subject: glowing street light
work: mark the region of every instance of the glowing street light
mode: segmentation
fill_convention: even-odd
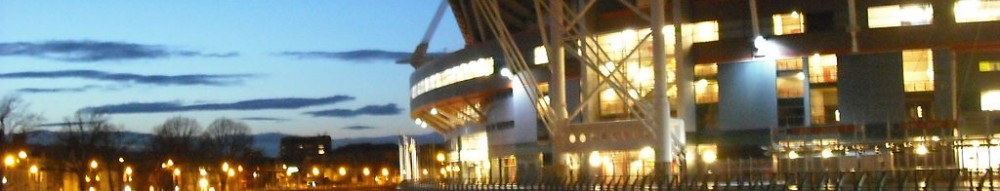
[[[436,157],[437,161],[440,162],[444,162],[445,158],[445,155],[442,153],[438,153]]]
[[[207,179],[203,177],[198,180],[198,184],[199,188],[204,189],[202,190],[207,189],[207,188],[209,184],[208,180]]]
[[[223,171],[228,171],[230,168],[230,166],[228,162],[223,162],[222,166],[221,167]]]
[[[173,173],[175,176],[180,176],[181,174],[181,170],[179,169],[175,169],[174,168]]]
[[[924,155],[928,154],[929,151],[927,147],[923,145],[918,145],[914,150],[915,153],[919,155]]]
[[[789,151],[788,156],[789,159],[796,159],[800,157],[798,153],[797,155],[797,152],[793,151]]]
[[[174,165],[174,161],[172,159],[168,159],[166,162],[166,166],[168,167],[172,167]]]
[[[16,163],[16,158],[15,160],[14,156],[6,156],[4,159],[4,164],[9,167],[15,165]]]
[[[369,168],[365,167],[362,172],[363,172],[363,175],[367,176],[371,174],[369,173],[371,173]]]
[[[702,156],[703,161],[708,164],[714,163],[717,159],[717,153],[714,151],[705,151]]]
[[[346,175],[347,172],[345,167],[341,167],[338,169],[338,173],[342,176]]]
[[[388,176],[389,174],[389,170],[386,168],[382,168],[381,173],[383,176]]]
[[[124,163],[125,161],[126,160],[122,157],[119,157],[118,160],[120,163]]]
[[[821,151],[821,157],[824,158],[829,158],[833,156],[833,154],[831,150],[829,149],[825,149]]]
[[[37,165],[33,165],[29,168],[29,172],[32,174],[37,174],[39,170],[38,166]]]
[[[91,169],[97,169],[98,167],[98,162],[95,160],[91,160],[90,163],[90,165],[89,165]]]
[[[316,176],[320,175],[320,169],[316,167],[313,167],[311,171],[314,176]]]
[[[18,156],[17,154],[18,158],[22,159],[26,159],[28,156],[26,152],[24,151],[19,151]]]
[[[236,172],[232,170],[229,170],[227,173],[228,176],[231,177],[235,176],[235,174]]]
[[[130,167],[126,167],[125,170],[125,174],[128,175],[132,175],[133,173],[133,169]]]

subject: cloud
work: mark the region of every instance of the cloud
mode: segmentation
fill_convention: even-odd
[[[397,60],[408,59],[412,53],[406,52],[398,52],[379,50],[353,50],[355,51],[331,52],[319,51],[297,52],[282,52],[281,55],[287,56],[291,56],[302,59],[336,59],[348,61],[361,61],[366,62],[376,60]]]
[[[176,102],[160,102],[140,103],[136,102],[120,104],[107,105],[92,107],[87,107],[79,110],[85,112],[90,112],[114,114],[141,113],[154,113],[173,112],[196,111],[236,110],[254,110],[277,109],[296,109],[311,106],[333,104],[346,101],[353,100],[354,97],[342,95],[335,95],[335,96],[319,98],[282,98],[260,99],[248,100],[229,103],[208,103],[202,104],[186,105]]]
[[[348,118],[363,115],[383,116],[388,115],[396,115],[402,113],[402,109],[398,107],[395,103],[391,103],[384,105],[370,105],[360,108],[352,110],[348,109],[335,109],[307,112],[303,113],[315,117],[325,117]]]
[[[256,75],[246,74],[227,74],[223,75],[209,74],[168,75],[145,75],[126,73],[110,73],[101,71],[89,70],[61,70],[59,71],[36,71],[26,72],[4,73],[0,74],[0,79],[18,79],[41,78],[45,79],[64,78],[79,78],[104,81],[158,85],[195,85],[226,86],[240,84],[243,79],[254,77]]]
[[[50,127],[58,127],[73,126],[82,124],[97,123],[95,122],[60,122],[56,123],[47,123],[35,125],[35,127],[39,127],[43,128]]]
[[[56,40],[58,41],[34,42],[22,42],[0,43],[0,56],[22,56],[71,62],[88,62],[111,61],[146,59],[160,59],[172,57],[213,57],[217,58],[234,57],[240,54],[236,52],[220,53],[208,53],[186,50],[174,50],[166,48],[160,45],[152,45],[118,42],[91,41],[87,40],[78,41],[70,40]]]
[[[239,118],[239,120],[250,121],[262,121],[279,122],[283,122],[291,120],[289,119],[283,118],[265,117],[245,117],[243,118]]]
[[[341,129],[357,131],[364,130],[372,129],[376,129],[376,127],[360,125],[352,125],[354,126],[349,126],[341,128]]]
[[[101,86],[93,85],[87,85],[87,86],[67,88],[25,88],[17,89],[16,91],[20,93],[75,93],[87,91],[89,90],[101,88]]]

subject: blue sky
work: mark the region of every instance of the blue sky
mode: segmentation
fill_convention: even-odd
[[[274,132],[302,135],[327,133],[336,138],[429,133],[433,131],[418,128],[408,117],[409,74],[414,70],[408,65],[395,64],[390,58],[412,51],[423,35],[440,1],[103,1],[69,1],[49,2],[22,0],[0,1],[0,95],[18,94],[30,104],[30,110],[42,114],[49,123],[56,123],[80,110],[110,112],[113,121],[130,131],[147,132],[170,117],[183,116],[195,118],[204,126],[219,117],[242,119],[257,133]],[[454,51],[464,45],[450,9],[431,43],[430,51]],[[372,54],[361,54],[360,50],[379,50]]]

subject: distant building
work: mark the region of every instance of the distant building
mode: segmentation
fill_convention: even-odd
[[[280,156],[279,157],[282,162],[289,165],[300,165],[312,161],[322,160],[330,151],[332,140],[330,136],[326,135],[321,136],[303,137],[292,136],[281,138]]]

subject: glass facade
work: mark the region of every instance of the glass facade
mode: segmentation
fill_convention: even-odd
[[[933,17],[933,10],[931,4],[907,4],[905,5],[890,5],[869,7],[867,10],[868,16],[868,28],[880,28],[905,26],[930,25]]]
[[[981,22],[990,21],[1000,21],[1000,0],[959,0],[954,5],[955,21],[958,23]]]
[[[793,12],[785,14],[776,14],[772,16],[774,27],[774,35],[796,34],[805,32],[805,18],[799,12]]]
[[[980,72],[989,72],[1000,71],[1000,61],[982,61],[978,63],[978,67]]]
[[[905,92],[918,92],[933,91],[934,87],[933,55],[931,49],[923,49],[919,50],[906,50],[902,51],[904,87]]]
[[[809,79],[811,83],[831,83],[837,81],[837,59],[836,55],[829,54],[827,55],[821,55],[817,54],[809,57]]]

